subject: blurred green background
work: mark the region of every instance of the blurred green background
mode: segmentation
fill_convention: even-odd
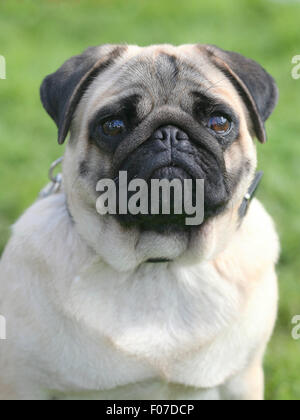
[[[50,163],[62,154],[64,150],[56,144],[56,128],[39,103],[39,86],[44,76],[56,70],[67,58],[84,50],[87,46],[105,43],[131,43],[145,45],[155,43],[214,43],[226,49],[235,50],[262,63],[276,77],[281,93],[279,106],[268,123],[269,143],[258,147],[260,167],[265,173],[259,196],[276,221],[282,242],[282,257],[278,268],[281,293],[280,311],[277,327],[266,357],[266,398],[270,400],[300,399],[300,343],[291,339],[291,318],[300,312],[300,248],[300,162],[300,80],[296,81],[291,77],[292,57],[300,54],[300,3],[295,0],[185,0],[71,0],[67,1],[49,0],[0,0],[0,55],[5,56],[7,63],[7,80],[0,80],[0,254],[9,236],[9,227],[34,199],[47,180],[47,173]]]

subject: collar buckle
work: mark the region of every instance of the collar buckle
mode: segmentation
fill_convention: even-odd
[[[61,157],[51,164],[49,171],[48,176],[51,182],[39,193],[38,199],[43,199],[48,197],[61,191],[62,183],[63,178],[61,172],[56,175],[54,175],[54,173],[55,169],[62,163],[63,159],[63,157]]]

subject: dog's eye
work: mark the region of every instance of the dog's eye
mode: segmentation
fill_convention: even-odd
[[[228,134],[232,127],[232,123],[229,119],[228,117],[221,115],[214,115],[209,119],[208,123],[208,127],[216,133],[221,135]]]
[[[112,120],[108,120],[102,124],[102,128],[103,132],[106,136],[109,136],[114,137],[124,133],[126,129],[126,127],[124,121],[117,119],[110,119]]]

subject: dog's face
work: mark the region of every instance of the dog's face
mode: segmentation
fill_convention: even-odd
[[[95,212],[96,186],[100,179],[109,178],[116,180],[117,185],[119,171],[126,171],[130,180],[140,178],[150,183],[151,179],[186,180],[204,179],[205,225],[229,212],[238,214],[238,209],[251,182],[256,166],[255,137],[263,143],[266,139],[264,123],[273,110],[277,99],[277,91],[274,81],[258,64],[235,53],[226,52],[215,47],[203,45],[187,45],[179,47],[165,45],[142,48],[134,46],[116,46],[108,45],[89,49],[81,55],[68,60],[59,70],[44,81],[41,91],[43,104],[59,128],[59,144],[63,143],[70,129],[71,137],[66,154],[65,175],[66,190],[70,203],[77,197],[77,205]],[[166,235],[170,232],[190,237],[192,229],[199,231],[199,227],[188,228],[183,224],[184,216],[172,214],[165,216],[151,216],[143,215],[118,217],[117,221],[125,230],[148,231]]]

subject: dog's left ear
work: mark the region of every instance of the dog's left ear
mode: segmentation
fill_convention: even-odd
[[[98,74],[106,69],[126,50],[126,46],[106,45],[96,47],[89,47],[83,54],[73,57],[64,63],[58,71],[48,76],[43,82],[40,90],[42,103],[50,116],[55,122],[58,128],[58,140],[59,144],[63,144],[69,131],[74,113],[83,95],[92,81],[96,78]]]
[[[211,61],[229,78],[239,93],[246,105],[252,119],[256,136],[261,143],[265,143],[266,139],[265,122],[269,117],[273,111],[278,101],[278,89],[274,80],[258,63],[237,53],[226,51],[212,45],[199,45],[201,51],[205,50],[208,54]]]

